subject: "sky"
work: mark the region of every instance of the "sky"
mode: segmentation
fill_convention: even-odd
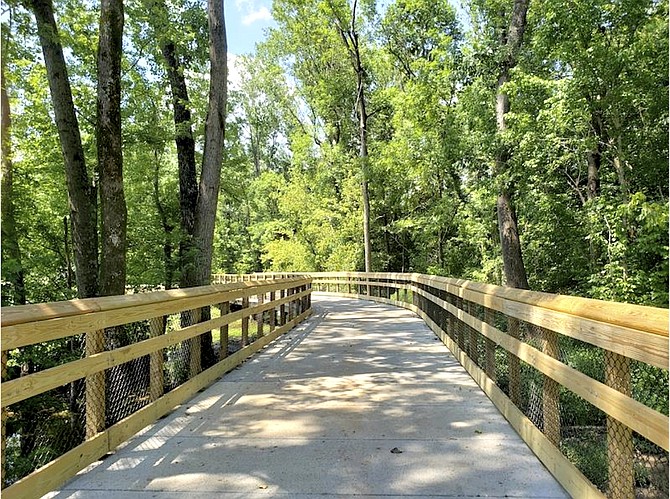
[[[244,54],[249,54],[255,51],[255,44],[265,38],[265,32],[268,28],[276,26],[271,14],[271,8],[272,0],[227,0],[225,4],[226,27],[229,53],[238,56]]]

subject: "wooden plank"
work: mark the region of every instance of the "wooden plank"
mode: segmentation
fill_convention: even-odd
[[[229,325],[227,324],[219,327],[220,339],[219,360],[222,360],[228,356]],[[226,301],[220,304],[219,307],[221,316],[229,315],[230,309],[230,302]]]
[[[2,324],[1,337],[3,350],[8,350],[65,337],[86,332],[148,319],[160,315],[169,315],[226,301],[250,296],[261,291],[272,291],[308,283],[310,279],[294,279],[277,283],[270,281],[266,284],[258,285],[251,283],[245,283],[243,288],[227,289],[230,285],[222,285],[208,286],[203,288],[212,288],[215,292],[191,295],[190,290],[173,290],[155,293],[159,295],[175,292],[177,296],[163,302],[151,293],[91,299],[104,302],[110,300],[115,305],[126,303],[125,307],[109,306],[102,310],[90,311],[82,311],[77,315],[66,315],[62,317],[52,317],[54,310],[42,307],[50,304],[30,305],[2,308]],[[28,311],[16,312],[13,308],[35,307]],[[180,292],[185,296],[178,298]],[[216,290],[221,287],[226,289]]]
[[[668,353],[668,338],[643,329],[640,325],[633,328],[611,323],[598,321],[507,299],[501,296],[489,295],[452,285],[446,285],[446,290],[458,296],[501,312],[506,315],[559,333],[627,356],[655,366],[665,368],[670,361]],[[437,288],[441,281],[436,279],[421,279],[421,282],[431,281]],[[493,285],[494,289],[500,288]]]
[[[86,418],[85,423],[86,438],[90,439],[96,434],[104,429],[105,425],[106,401],[105,378],[104,372],[96,372],[87,374],[85,384],[85,414]],[[86,333],[86,356],[92,356],[104,352],[105,346],[105,330]],[[3,384],[3,388],[8,384]],[[26,377],[18,379],[26,379]]]
[[[149,371],[150,387],[150,400],[155,401],[163,395],[164,391],[164,374],[163,370],[164,362],[164,352],[162,348],[150,353],[150,367]],[[162,336],[165,332],[166,321],[164,316],[154,318],[150,320],[150,337],[157,337]]]
[[[658,445],[668,451],[668,429],[670,422],[668,417],[572,368],[513,337],[487,324],[431,294],[417,288],[415,293],[423,295],[452,313],[462,322],[477,329],[484,335],[518,358],[565,387]]]
[[[496,295],[484,295],[479,289],[489,288],[494,291],[507,288],[485,285],[475,286],[475,290],[469,288],[471,283],[464,281],[467,285],[460,286],[453,283],[457,281],[436,277],[422,276],[418,281],[447,291],[467,300],[483,305],[488,308],[502,312],[506,315],[600,347],[661,368],[666,368],[670,361],[667,335],[658,333],[658,328],[641,329],[649,324],[649,320],[643,323],[632,321],[624,321],[636,327],[629,327],[619,324],[598,321],[591,318],[580,317],[563,312],[531,305]],[[643,307],[648,316],[650,308],[668,324],[667,310]],[[366,281],[356,280],[351,284],[365,284]],[[627,304],[614,303],[609,305],[618,306]],[[316,282],[324,282],[318,278]]]
[[[1,384],[2,392],[0,404],[4,407],[65,384],[74,381],[137,358],[190,339],[217,327],[234,322],[241,319],[247,318],[247,328],[249,315],[273,306],[272,302],[260,306],[252,307],[201,323],[195,324],[174,332],[145,340],[110,351],[103,352],[52,368],[6,382]],[[285,303],[299,295],[292,295],[276,301],[278,303]]]
[[[560,444],[561,436],[560,407],[559,385],[553,380],[545,375],[543,382],[543,433],[557,448]],[[552,357],[558,359],[560,355],[558,337],[556,333],[546,329],[542,329],[543,352]]]
[[[249,315],[245,314],[242,319],[241,336],[241,346],[243,347],[247,345],[248,343],[249,319]],[[243,297],[242,301],[242,305],[243,309],[249,309],[249,297]]]
[[[626,499],[635,496],[634,457],[634,446],[632,432],[630,428],[608,415],[607,420],[608,491],[608,497],[614,499]],[[627,396],[631,396],[631,381],[630,360],[626,357],[605,350],[605,383],[609,386]]]
[[[502,298],[506,300],[564,313],[565,314],[634,329],[646,331],[668,337],[668,310],[659,308],[616,302],[609,302],[585,298],[552,294],[492,285],[457,279],[453,279],[442,277],[421,275],[417,277],[416,282],[429,284],[440,289],[451,288],[450,292],[458,292],[456,288],[465,291],[469,291],[488,296]]]
[[[164,304],[194,298],[200,298],[223,293],[239,294],[236,298],[241,297],[244,293],[253,294],[254,289],[260,286],[253,283],[233,283],[231,284],[217,284],[188,288],[127,295],[77,299],[66,301],[3,307],[1,322],[2,327],[23,323],[66,317],[76,315],[85,315],[90,313],[115,310],[153,304]],[[265,288],[273,287],[277,289],[307,280],[304,278],[293,278],[288,280],[263,283],[260,287]],[[176,313],[184,309],[171,312]]]
[[[465,299],[487,306],[496,299],[508,302],[511,301],[537,308],[558,312],[568,316],[581,318],[634,330],[637,330],[668,337],[668,327],[669,319],[668,310],[664,309],[616,302],[608,302],[578,297],[559,295],[523,290],[442,277],[417,274],[351,273],[311,273],[312,278],[319,283],[326,282],[329,278],[344,277],[356,280],[355,284],[364,284],[365,278],[390,279],[397,279],[409,282],[426,284],[458,295]],[[528,320],[522,317],[516,317],[522,320]]]
[[[79,471],[95,461],[108,452],[108,441],[106,433],[100,433],[25,477],[1,491],[3,499],[36,499],[61,486],[71,478]]]

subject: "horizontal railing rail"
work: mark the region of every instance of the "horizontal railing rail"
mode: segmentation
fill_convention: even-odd
[[[279,278],[222,283],[202,287],[2,308],[0,337],[2,353],[2,496],[10,498],[39,497],[56,488],[79,471],[115,448],[136,433],[169,412],[261,348],[305,319],[311,312],[311,277],[293,275]],[[256,323],[255,331],[250,331],[250,320]]]
[[[311,273],[315,290],[381,302],[407,308],[417,313],[447,346],[545,465],[573,497],[668,497],[668,310],[642,306],[521,290],[448,278],[418,274],[340,272],[336,273]]]

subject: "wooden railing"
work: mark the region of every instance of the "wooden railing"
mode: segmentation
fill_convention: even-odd
[[[313,273],[308,276],[293,274],[258,274],[243,276],[213,276],[213,286],[124,296],[35,305],[2,309],[2,419],[3,497],[37,497],[53,489],[197,392],[303,319],[311,312],[310,288],[404,307],[417,313],[454,354],[535,453],[573,497],[668,497],[668,310],[533,292],[419,274],[361,273]],[[40,431],[54,434],[54,429],[73,431],[73,440],[53,452],[40,454]],[[31,366],[32,348],[43,356],[54,350],[53,366]],[[36,411],[30,425],[17,428],[18,412]],[[30,450],[36,457],[28,464],[16,461]],[[239,323],[239,336],[229,337],[228,327]],[[229,340],[242,348],[229,355]],[[45,412],[51,426],[39,427]],[[251,318],[256,320],[255,334],[248,327]],[[73,359],[60,359],[69,350]]]
[[[114,449],[140,430],[169,412],[261,348],[305,319],[311,312],[311,278],[291,276],[283,279],[237,282],[185,289],[3,308],[1,312],[2,386],[2,496],[9,498],[39,497],[58,487],[77,472]],[[249,332],[249,320],[256,320],[255,332]],[[228,329],[240,325],[234,336]]]
[[[602,497],[603,493],[612,498],[668,497],[668,310],[506,288],[461,280],[417,274],[367,273],[311,273],[314,289],[408,308],[419,315],[451,351],[550,471],[573,497]]]

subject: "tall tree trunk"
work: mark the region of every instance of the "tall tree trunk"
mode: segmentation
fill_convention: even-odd
[[[192,129],[190,100],[184,74],[185,68],[179,55],[179,51],[175,41],[164,37],[170,22],[170,13],[164,0],[147,0],[147,8],[157,14],[150,18],[155,38],[159,41],[161,53],[166,67],[172,98],[179,177],[180,222],[181,236],[179,245],[178,266],[181,272],[178,285],[185,288],[189,285],[194,264],[193,257],[193,242],[198,192],[195,151],[195,142]]]
[[[21,254],[16,227],[13,188],[13,167],[11,149],[11,139],[10,135],[11,119],[8,97],[6,89],[5,72],[6,53],[3,46],[1,57],[2,61],[0,65],[1,107],[0,137],[1,141],[2,165],[2,173],[0,189],[1,198],[0,205],[1,210],[2,262],[3,273],[10,285],[9,292],[6,297],[3,289],[2,306],[26,304],[26,294],[24,276],[24,270],[22,265]]]
[[[359,120],[360,146],[359,156],[361,160],[362,174],[361,189],[363,205],[363,224],[365,272],[372,272],[370,225],[370,206],[368,174],[369,167],[368,162],[367,135],[367,115],[365,105],[365,100],[362,75],[359,75],[359,106],[358,104]]]
[[[600,113],[596,110],[591,111],[591,127],[596,143],[592,150],[587,153],[587,200],[592,200],[596,198],[600,195],[600,169],[602,161],[602,153],[604,141],[604,132],[602,120]]]
[[[198,191],[194,235],[194,243],[196,247],[196,264],[190,279],[190,285],[204,285],[210,283],[213,249],[213,241],[223,156],[227,95],[227,45],[223,2],[219,0],[208,0],[208,19],[210,43],[209,47],[210,61],[210,77],[208,110],[205,127],[205,140],[202,169]]]
[[[76,273],[78,296],[82,298],[96,296],[98,292],[98,250],[96,189],[89,179],[85,159],[66,66],[53,12],[52,0],[30,0],[30,5],[36,19],[39,37],[43,52],[54,111],[64,161],[72,224],[72,235]]]
[[[503,143],[500,147],[495,160],[495,174],[500,184],[497,200],[497,214],[506,284],[511,287],[529,289],[520,243],[516,212],[513,202],[513,192],[511,187],[504,179],[511,153],[508,145]],[[503,87],[510,79],[510,71],[516,64],[516,56],[521,45],[526,25],[526,15],[528,8],[529,0],[515,0],[508,30],[501,38],[501,49],[505,51],[506,56],[502,63],[497,85],[496,106],[496,122],[498,133],[503,134],[507,128],[505,116],[510,110],[509,96],[504,92]]]
[[[195,143],[192,130],[190,102],[184,74],[184,68],[178,57],[175,43],[171,41],[163,41],[161,45],[161,50],[167,66],[173,102],[173,113],[175,125],[175,140],[177,149],[179,177],[180,225],[182,233],[179,249],[179,266],[181,271],[180,286],[185,287],[192,285],[189,280],[193,265],[193,242],[198,192],[195,152]],[[167,19],[167,11],[165,4],[161,2],[163,8]]]
[[[126,239],[127,213],[123,185],[123,170],[121,120],[121,69],[122,41],[124,17],[122,0],[101,0],[101,6],[98,51],[98,83],[96,137],[100,178],[101,230],[102,239],[100,273],[100,295],[125,295],[126,271]]]
[[[366,272],[372,272],[372,257],[370,227],[369,166],[367,139],[367,125],[369,116],[366,109],[365,80],[365,69],[362,63],[358,33],[356,28],[357,0],[354,0],[351,12],[351,19],[349,25],[345,27],[345,23],[339,18],[334,6],[330,6],[339,34],[350,56],[353,68],[357,79],[356,110],[358,117],[359,139],[359,157],[361,164],[361,194],[363,209],[364,262]]]

